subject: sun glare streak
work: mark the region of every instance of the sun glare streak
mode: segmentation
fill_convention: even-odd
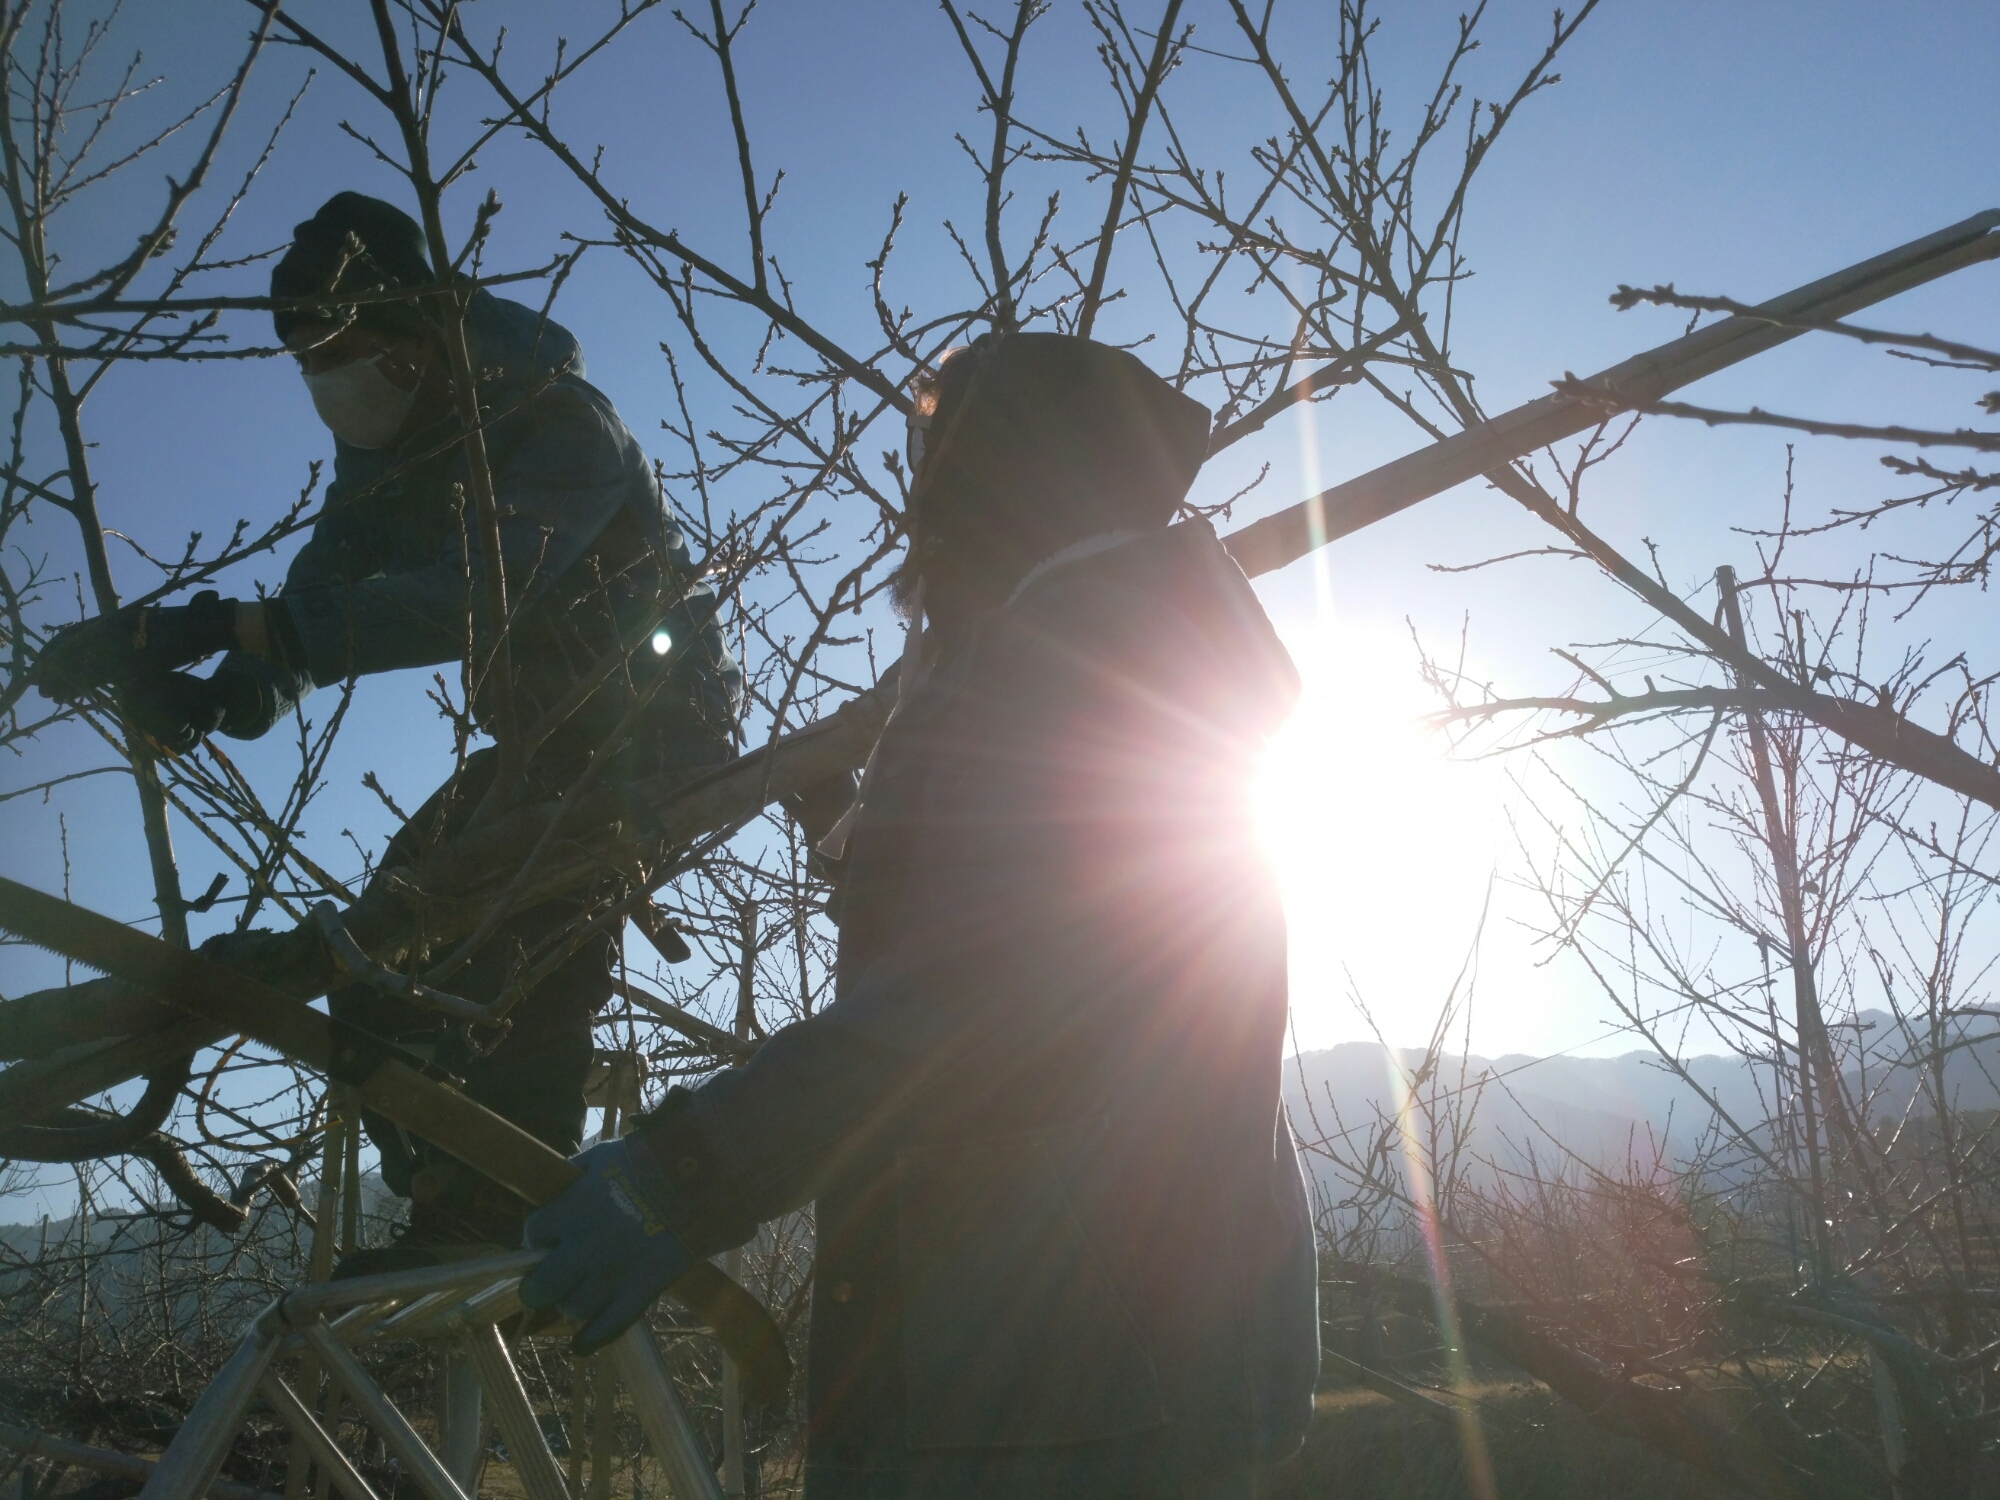
[[[1299,1047],[1308,1049],[1369,1036],[1349,990],[1382,1016],[1396,1011],[1434,1013],[1450,991],[1480,918],[1496,856],[1497,778],[1488,767],[1452,763],[1419,722],[1428,705],[1411,665],[1408,643],[1382,630],[1324,624],[1286,640],[1300,668],[1304,688],[1295,714],[1267,748],[1254,793],[1260,839],[1281,884],[1290,929],[1292,1000]]]
[[[1301,477],[1308,495],[1307,518],[1315,593],[1315,625],[1323,627],[1333,619],[1329,561],[1324,544],[1326,539],[1324,506],[1320,498],[1322,483],[1317,423],[1310,396],[1301,396],[1296,426],[1299,434]]]
[[[1469,1488],[1475,1500],[1492,1500],[1496,1493],[1490,1458],[1475,1408],[1471,1405],[1471,1378],[1435,1202],[1429,1157],[1420,1144],[1418,1110],[1407,1071],[1398,1064],[1393,1053],[1384,1053],[1405,1155],[1405,1178],[1424,1243],[1427,1265],[1450,1385],[1462,1400],[1453,1403]]]

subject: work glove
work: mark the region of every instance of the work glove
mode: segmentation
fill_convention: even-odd
[[[695,1261],[668,1222],[681,1198],[643,1134],[637,1133],[595,1146],[572,1159],[586,1175],[526,1220],[525,1246],[551,1251],[520,1286],[520,1300],[530,1310],[556,1306],[566,1318],[583,1325],[571,1344],[575,1355],[590,1355],[612,1342],[639,1318],[657,1297],[691,1268]]]
[[[117,700],[126,723],[167,756],[180,756],[194,749],[204,738],[220,729],[227,718],[231,697],[226,685],[213,678],[200,678],[184,672],[150,672],[125,682],[117,691]]]
[[[63,628],[48,641],[30,670],[30,677],[44,697],[72,704],[99,686],[125,686],[147,677],[157,678],[237,645],[235,622],[237,602],[209,590],[196,594],[186,606],[134,605]]]

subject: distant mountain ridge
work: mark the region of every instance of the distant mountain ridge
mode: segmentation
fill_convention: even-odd
[[[1722,1111],[1747,1130],[1768,1115],[1774,1079],[1772,1065],[1725,1055],[1697,1056],[1684,1063],[1689,1082],[1675,1075],[1653,1053],[1636,1051],[1613,1057],[1447,1056],[1438,1071],[1443,1088],[1468,1100],[1477,1093],[1471,1121],[1472,1153],[1516,1167],[1532,1152],[1545,1160],[1565,1149],[1601,1167],[1622,1163],[1629,1147],[1650,1161],[1656,1149],[1669,1161],[1682,1160]],[[1344,1130],[1357,1135],[1397,1108],[1390,1056],[1374,1043],[1348,1043],[1287,1058],[1282,1095],[1302,1142]],[[1846,1074],[1851,1090],[1865,1083],[1876,1120],[1904,1114],[1920,1082],[1915,1070],[1896,1061],[1908,1043],[1884,1012],[1865,1012],[1859,1019],[1866,1045]],[[1972,1040],[1951,1054],[1946,1069],[1946,1094],[1959,1110],[2000,1110],[2000,1034],[1991,1018],[1970,1018]],[[1419,1065],[1421,1053],[1405,1049],[1392,1054],[1406,1071]]]

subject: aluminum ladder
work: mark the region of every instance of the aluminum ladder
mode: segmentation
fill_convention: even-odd
[[[311,1284],[285,1292],[255,1317],[231,1356],[200,1396],[142,1489],[140,1500],[198,1500],[207,1493],[259,1396],[290,1433],[294,1454],[308,1454],[343,1500],[383,1500],[312,1411],[273,1363],[280,1354],[296,1352],[311,1358],[430,1500],[473,1500],[482,1446],[482,1398],[488,1403],[528,1500],[573,1500],[497,1324],[519,1313],[518,1284],[544,1252],[522,1251],[407,1272]],[[704,1448],[673,1386],[664,1356],[643,1319],[606,1350],[676,1500],[725,1500]],[[444,1412],[437,1449],[428,1445],[355,1356],[355,1347],[390,1338],[435,1341],[448,1351]]]

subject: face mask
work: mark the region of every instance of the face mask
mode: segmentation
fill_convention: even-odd
[[[377,368],[386,354],[350,362],[330,370],[302,375],[318,414],[336,437],[356,448],[373,450],[388,447],[401,429],[415,401],[417,390],[400,388]]]

